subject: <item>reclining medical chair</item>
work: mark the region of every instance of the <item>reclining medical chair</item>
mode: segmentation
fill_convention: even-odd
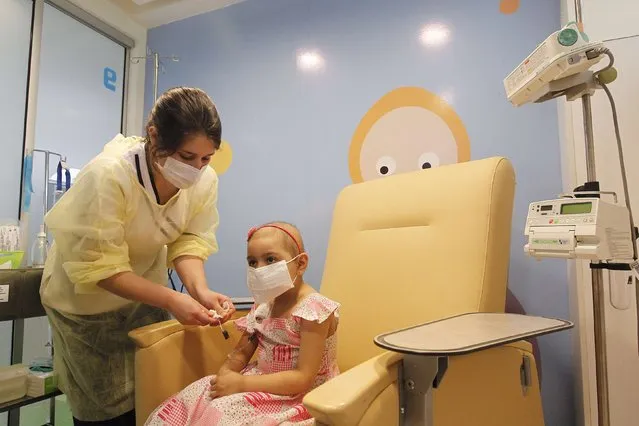
[[[394,176],[350,186],[343,190],[336,203],[322,284],[321,293],[341,303],[338,352],[341,375],[309,393],[303,402],[319,424],[388,426],[397,425],[399,417],[399,392],[398,373],[402,355],[386,351],[373,344],[373,338],[378,334],[465,313],[504,311],[508,270],[515,177],[510,161],[503,158],[493,158]],[[434,392],[434,425],[439,426],[540,426],[544,424],[536,364],[529,343],[522,341],[450,359],[445,376]],[[166,398],[197,379],[216,372],[239,337],[230,323],[226,326],[232,337],[225,341],[218,327],[183,327],[174,320],[134,330],[130,335],[136,344],[136,406],[139,424],[143,423],[148,414]]]

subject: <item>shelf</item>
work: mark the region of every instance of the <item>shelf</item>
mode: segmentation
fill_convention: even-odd
[[[26,396],[22,398],[10,401],[0,404],[0,413],[6,412],[20,408],[26,406],[53,398],[63,394],[59,389],[55,391],[41,396],[36,397],[32,397]]]
[[[47,316],[40,299],[40,287],[43,269],[18,269],[16,270],[0,270],[0,286],[3,286],[3,294],[7,294],[8,289],[8,300],[4,301],[0,303],[0,321],[6,321]]]

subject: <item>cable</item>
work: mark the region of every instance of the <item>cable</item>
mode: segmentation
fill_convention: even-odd
[[[608,48],[601,48],[600,52],[607,55],[611,61],[607,66],[597,72],[593,75],[598,84],[602,87],[607,96],[611,106],[612,115],[620,164],[622,182],[624,193],[625,203],[629,213],[629,218],[630,222],[634,264],[637,264],[637,235],[631,206],[624,157],[617,112],[616,105],[614,98],[610,90],[604,82],[598,77],[604,72],[612,69],[614,62],[614,56]],[[639,317],[639,281],[634,278],[635,288],[635,301],[637,309],[637,314]],[[612,301],[612,292],[611,294],[611,303]]]
[[[167,269],[168,277],[172,287],[174,291],[177,291],[177,289],[174,282],[172,275],[172,271],[173,272],[171,269]]]
[[[598,76],[602,73],[606,71],[607,71],[613,67],[615,59],[613,54],[610,50],[610,49],[604,47],[596,50],[597,56],[598,56],[602,54],[606,54],[609,58],[609,64],[605,67],[600,70],[596,71],[593,75],[593,78],[597,79],[597,81],[599,81]]]
[[[167,269],[169,280],[174,291],[177,291],[176,285],[175,285],[172,274],[173,274],[173,270],[171,269]],[[184,286],[183,282],[180,289],[180,293],[183,293],[184,291]]]
[[[609,88],[603,83],[597,79],[598,82],[608,97],[611,107],[615,132],[617,146],[619,157],[622,181],[626,206],[629,212],[633,251],[633,259],[638,260],[637,251],[637,246],[636,242],[637,238],[631,205],[626,171],[624,157],[617,112],[615,101]],[[612,53],[608,53],[611,58],[611,65],[613,62]],[[604,71],[610,67],[601,70]]]

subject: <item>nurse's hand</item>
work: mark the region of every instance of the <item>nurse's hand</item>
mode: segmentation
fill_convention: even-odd
[[[223,323],[229,320],[236,310],[230,298],[224,295],[212,291],[208,289],[198,294],[198,299],[205,308],[214,310],[222,317],[220,321]],[[215,325],[219,320],[215,320]]]
[[[187,294],[176,292],[174,292],[169,302],[168,309],[179,322],[184,325],[211,325],[214,321],[213,316],[204,306]]]

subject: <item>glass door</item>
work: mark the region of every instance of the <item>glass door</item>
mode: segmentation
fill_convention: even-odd
[[[2,180],[0,187],[0,224],[17,223],[19,216],[19,208],[23,155],[29,61],[30,54],[33,0],[0,0],[0,55],[2,62],[0,69],[0,86],[2,93],[0,97],[0,124],[2,128],[2,137],[0,137],[0,167]],[[0,367],[11,364],[12,321],[2,321],[0,325]],[[7,421],[7,414],[3,412],[0,416],[0,425],[5,425]]]
[[[43,214],[54,204],[55,175],[60,158],[55,154],[60,154],[71,171],[72,176],[102,150],[105,144],[122,131],[123,121],[124,81],[126,48],[61,10],[49,4],[44,5],[38,88],[35,145],[32,180],[33,186],[29,222],[29,241],[34,242],[43,220]],[[28,363],[37,358],[49,355],[48,345],[50,338],[48,322],[46,318],[25,319],[23,362]],[[49,401],[22,408],[20,414],[20,425],[46,424],[49,420]],[[56,403],[56,425],[66,424],[71,418],[63,396]],[[44,155],[43,151],[51,151],[49,167],[49,177],[45,175]],[[45,181],[49,187],[48,203],[45,208],[44,197]]]
[[[2,170],[2,183],[0,187],[0,220],[18,220],[24,138],[29,60],[33,4],[33,0],[0,0],[0,55],[2,59],[2,65],[0,69],[0,85],[2,92],[0,99],[0,121],[3,131],[0,140],[0,170]]]

